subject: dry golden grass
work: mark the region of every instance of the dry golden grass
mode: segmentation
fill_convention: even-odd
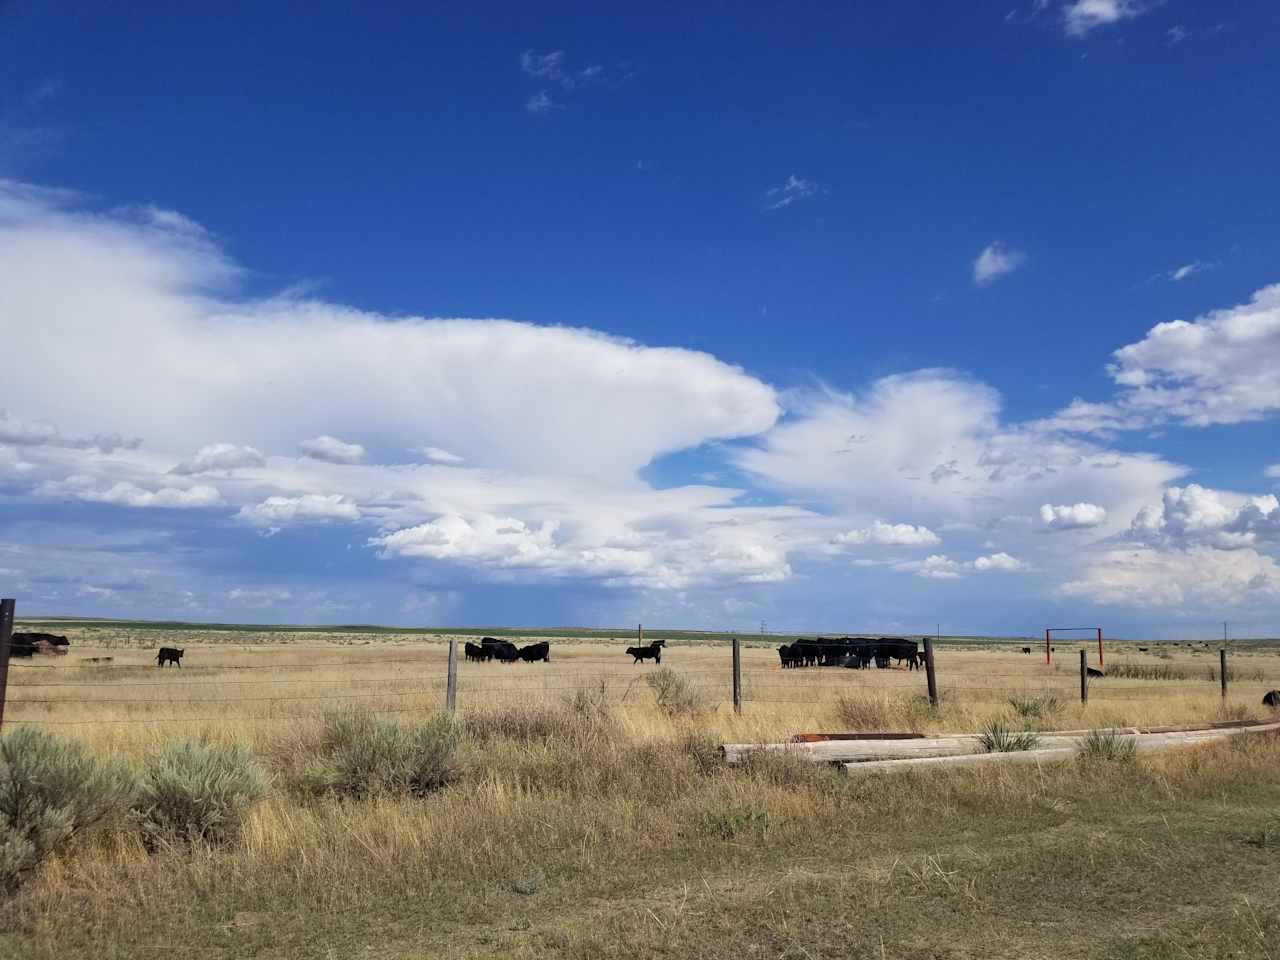
[[[47,865],[18,899],[0,906],[0,957],[113,960],[180,950],[185,957],[757,957],[1002,958],[1069,957],[1269,957],[1280,932],[1280,890],[1274,882],[1280,834],[1280,738],[1251,736],[1120,764],[1067,763],[1036,768],[935,771],[851,779],[786,754],[754,757],[736,769],[718,762],[718,743],[774,740],[798,732],[858,729],[975,730],[996,717],[1022,724],[1009,698],[1057,698],[1060,707],[1028,722],[1045,729],[1191,722],[1261,714],[1261,693],[1280,684],[1280,656],[1237,654],[1262,681],[1238,682],[1225,708],[1212,683],[1094,680],[1088,707],[1080,706],[1073,651],[1060,644],[1055,667],[1009,650],[944,647],[937,656],[943,706],[927,706],[924,674],[902,670],[779,669],[772,648],[744,650],[745,715],[730,710],[728,649],[670,645],[662,660],[713,699],[715,710],[690,719],[665,714],[620,644],[554,642],[551,664],[460,664],[459,705],[465,732],[457,782],[425,800],[317,798],[291,792],[291,769],[323,708],[339,704],[427,715],[444,705],[445,645],[420,640],[332,645],[315,636],[282,646],[196,642],[167,634],[157,643],[92,649],[78,643],[68,657],[15,667],[12,698],[56,702],[12,704],[7,719],[77,720],[47,729],[82,738],[97,750],[141,758],[180,733],[249,744],[275,781],[232,846],[150,851],[128,830],[89,839]],[[184,668],[158,670],[150,659],[159,643],[187,647]],[[76,663],[93,654],[115,657],[111,670]],[[1180,651],[1173,662],[1206,663],[1209,657]],[[35,687],[85,680],[95,686]]]
[[[72,653],[13,665],[7,720],[47,723],[47,729],[81,737],[104,749],[135,752],[179,731],[257,741],[271,730],[302,722],[339,702],[393,714],[428,714],[444,706],[447,644],[410,636],[285,634],[286,643],[269,643],[277,634],[148,631],[97,627],[71,634]],[[778,739],[800,732],[883,729],[935,732],[975,730],[995,716],[1013,717],[1011,698],[1059,700],[1061,709],[1034,722],[1041,729],[1185,723],[1258,715],[1263,693],[1280,685],[1280,652],[1233,652],[1232,669],[1248,679],[1234,681],[1226,704],[1206,671],[1218,657],[1181,648],[1163,658],[1117,647],[1112,658],[1179,667],[1200,679],[1175,681],[1110,678],[1092,681],[1088,707],[1079,704],[1076,649],[1060,643],[1052,666],[1015,650],[942,646],[936,657],[942,704],[938,711],[927,707],[924,671],[822,668],[781,670],[773,647],[748,644],[743,651],[744,712],[733,715],[728,646],[671,645],[662,662],[688,680],[709,706],[699,725],[711,735],[732,743]],[[669,740],[681,722],[655,708],[653,691],[643,682],[653,664],[634,666],[623,652],[625,643],[569,642],[553,638],[551,663],[459,663],[458,705],[464,715],[518,703],[552,704],[583,696],[611,704],[632,737]],[[183,668],[156,668],[153,651],[161,644],[186,648]],[[111,664],[85,664],[92,656],[112,656]]]

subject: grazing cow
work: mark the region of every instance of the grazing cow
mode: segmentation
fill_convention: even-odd
[[[520,659],[526,662],[549,662],[549,642],[544,641],[524,646],[518,650],[518,655]]]
[[[492,659],[493,655],[492,647],[488,647],[468,641],[464,645],[465,660],[479,662],[486,662]]]
[[[158,667],[163,667],[168,663],[172,663],[180,668],[181,664],[180,662],[185,648],[178,648],[160,647],[156,658]]]
[[[661,654],[663,645],[663,641],[656,641],[644,646],[638,646],[628,647],[625,652],[628,655],[634,656],[633,665],[638,664],[647,659],[654,659],[657,664],[661,664]]]
[[[1138,652],[1148,652],[1149,648],[1147,647],[1138,647]]]
[[[1263,704],[1274,709],[1280,709],[1280,690],[1272,690],[1264,695]]]
[[[515,644],[509,641],[504,641],[500,640],[491,646],[494,658],[501,662],[508,663],[512,663],[519,659],[519,651]]]
[[[1100,678],[1105,676],[1104,672],[1095,668],[1090,667],[1086,667],[1087,676],[1091,678]]]
[[[1021,647],[1021,652],[1024,654],[1032,654],[1032,648],[1028,646]]]

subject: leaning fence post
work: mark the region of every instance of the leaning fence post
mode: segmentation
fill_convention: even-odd
[[[0,729],[2,729],[6,696],[7,678],[10,658],[11,636],[14,620],[15,599],[2,599],[0,603]]]
[[[740,715],[742,712],[740,640],[735,636],[732,640],[732,690],[734,713]]]
[[[446,698],[446,708],[451,714],[456,710],[457,676],[457,642],[455,638],[449,641]]]
[[[939,700],[936,679],[933,643],[931,638],[926,636],[923,638],[924,644],[924,653],[927,678],[928,695],[932,707],[937,708],[939,704]]]
[[[1088,700],[1088,682],[1087,651],[1083,649],[1079,650],[1080,658],[1080,695],[1082,704],[1087,704]]]
[[[1224,700],[1227,698],[1228,692],[1227,653],[1225,647],[1220,648],[1220,674],[1221,696]]]

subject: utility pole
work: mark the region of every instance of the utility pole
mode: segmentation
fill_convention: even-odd
[[[762,619],[760,622],[760,633],[763,639],[766,633],[766,628],[767,624],[765,620]]]

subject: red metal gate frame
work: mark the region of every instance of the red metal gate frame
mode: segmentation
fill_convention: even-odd
[[[1096,632],[1098,648],[1099,664],[1100,669],[1105,667],[1103,643],[1103,631],[1101,627],[1076,627],[1072,628],[1045,628],[1045,644],[1046,664],[1051,663],[1052,655],[1051,634],[1058,632],[1074,632],[1087,631]]]

